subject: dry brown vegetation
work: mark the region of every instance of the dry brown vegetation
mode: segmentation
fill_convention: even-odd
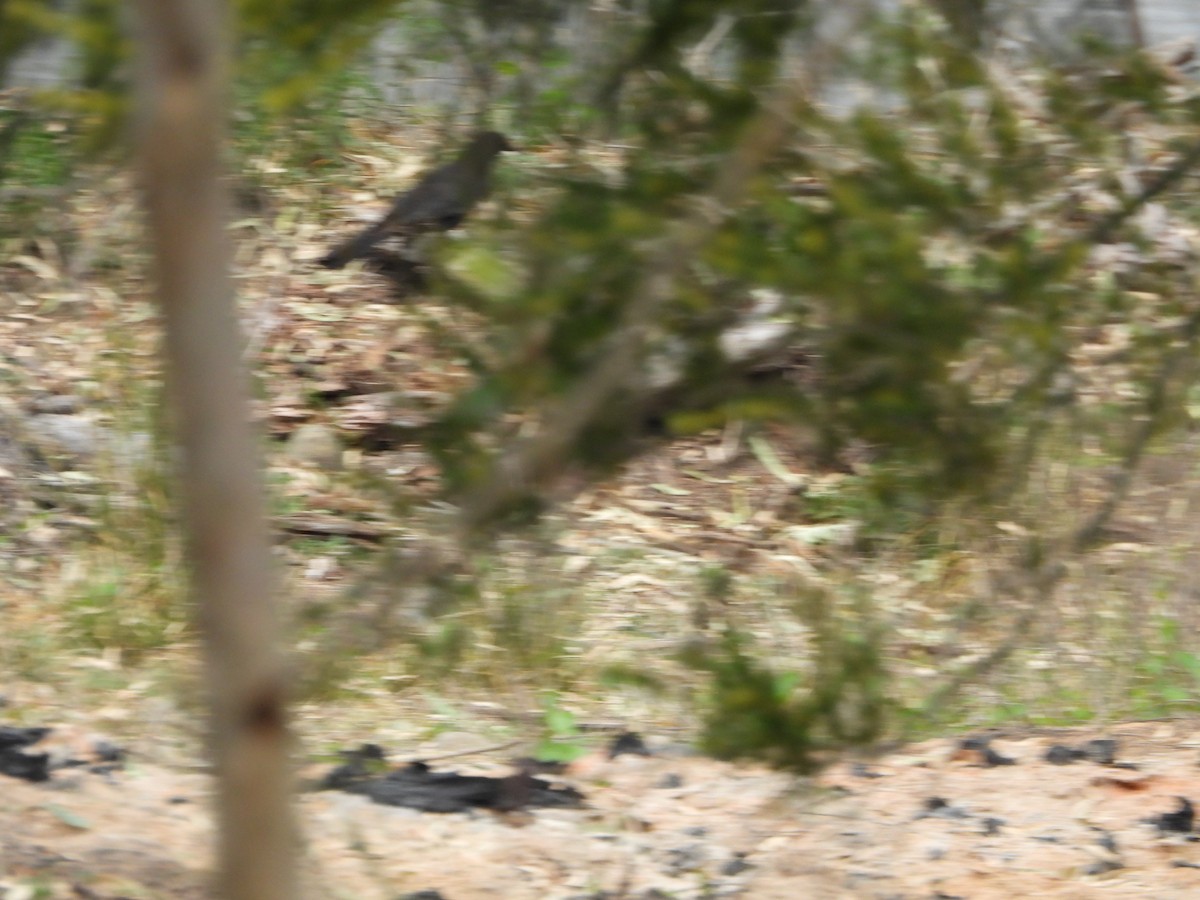
[[[1027,530],[1023,524],[990,521],[987,509],[959,509],[936,535],[916,535],[876,558],[862,559],[852,548],[854,459],[821,472],[802,432],[734,427],[673,443],[649,454],[616,479],[587,489],[558,512],[537,536],[510,540],[478,571],[478,601],[454,612],[466,642],[449,666],[462,676],[452,691],[542,685],[587,689],[612,661],[633,660],[664,670],[668,696],[694,679],[669,662],[669,651],[714,623],[712,604],[797,663],[805,627],[790,614],[800,585],[815,581],[867,590],[888,624],[891,665],[917,701],[942,669],[991,645],[1010,610],[987,582]],[[177,593],[179,554],[172,533],[165,477],[169,453],[158,445],[158,330],[136,249],[137,219],[124,176],[104,176],[66,197],[61,232],[26,245],[12,240],[4,268],[5,422],[17,444],[27,439],[39,410],[63,410],[80,420],[86,451],[74,457],[54,443],[45,462],[15,456],[5,464],[9,614],[4,653],[8,667],[26,678],[80,684],[59,654],[92,656],[102,670],[134,672],[191,648]],[[321,641],[305,623],[345,610],[340,590],[372,570],[374,549],[384,537],[416,541],[435,514],[412,514],[435,495],[437,469],[411,442],[381,453],[361,446],[363,435],[386,419],[420,426],[468,374],[435,338],[438,327],[470,328],[471,318],[428,297],[397,304],[383,281],[364,272],[328,273],[310,266],[327,241],[330,213],[309,185],[258,159],[269,184],[256,190],[264,207],[236,221],[238,284],[250,354],[258,377],[259,407],[288,591],[302,653]],[[979,692],[977,709],[986,716],[998,699],[1041,716],[1150,713],[1155,704],[1129,705],[1138,665],[1162,647],[1167,620],[1188,632],[1185,599],[1192,592],[1193,448],[1186,434],[1157,442],[1133,493],[1100,552],[1074,563],[1055,604],[1022,646],[1022,663]],[[1104,486],[1102,473],[1089,473],[1086,446],[1079,456],[1047,460],[1037,471],[1029,519],[1066,527]],[[368,682],[399,703],[439,655],[434,643],[415,656],[394,647],[357,659],[346,679],[326,685],[343,701]],[[327,466],[297,462],[286,439],[304,424],[328,425],[346,448]],[[411,171],[413,152],[364,135],[363,182],[386,170]],[[1080,353],[1118,358],[1131,325],[1098,325]],[[703,570],[714,565],[734,572],[732,593],[717,601],[704,599]],[[1097,367],[1095,382],[1080,387],[1081,402],[1099,408],[1122,383]],[[424,608],[398,611],[422,637],[439,628]],[[504,620],[515,594],[531,608],[530,621]],[[519,653],[535,631],[546,645],[541,658]],[[1054,666],[1056,685],[1022,672]],[[640,702],[676,706],[639,689]],[[1111,677],[1095,678],[1095,665],[1112,666]]]

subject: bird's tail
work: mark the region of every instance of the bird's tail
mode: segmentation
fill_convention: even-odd
[[[333,248],[318,261],[321,266],[332,269],[341,269],[350,262],[368,255],[372,249],[387,233],[386,229],[377,224],[366,229]]]

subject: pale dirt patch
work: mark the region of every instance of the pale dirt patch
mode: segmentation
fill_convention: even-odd
[[[812,779],[664,751],[655,757],[588,757],[563,778],[586,794],[586,808],[439,815],[375,805],[363,798],[335,792],[304,793],[297,806],[304,833],[307,896],[391,900],[408,892],[438,889],[447,900],[547,900],[608,897],[880,898],[935,897],[1187,898],[1200,895],[1200,845],[1188,835],[1163,833],[1145,820],[1174,809],[1179,795],[1200,798],[1197,723],[1190,721],[1127,723],[1104,732],[1060,730],[1001,734],[992,745],[1017,764],[987,768],[954,760],[956,740],[929,740],[862,763],[843,762]],[[34,882],[51,888],[51,896],[204,897],[212,825],[206,806],[212,779],[158,765],[138,763],[110,777],[61,769],[48,785],[2,780],[0,856],[5,887]],[[1086,762],[1057,767],[1041,759],[1054,743],[1075,744],[1100,734],[1119,740],[1118,760],[1137,768],[1108,767]],[[953,813],[925,814],[933,797],[942,798]],[[446,767],[497,772],[458,760]]]

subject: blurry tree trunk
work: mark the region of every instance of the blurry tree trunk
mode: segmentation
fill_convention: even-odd
[[[178,443],[182,451],[182,495],[196,609],[205,644],[206,678],[211,707],[211,747],[218,779],[219,895],[232,900],[281,900],[295,896],[294,832],[289,809],[290,778],[285,676],[273,606],[269,540],[230,275],[225,196],[220,180],[220,154],[224,130],[227,58],[224,31],[225,7],[215,0],[137,0],[141,61],[139,151],[149,230],[157,267],[158,291],[165,320],[167,365]]]
[[[1121,0],[1126,13],[1131,41],[1136,48],[1146,48],[1145,34],[1142,24],[1139,6],[1137,0]]]

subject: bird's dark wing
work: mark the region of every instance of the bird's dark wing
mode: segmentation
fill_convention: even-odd
[[[432,171],[410,190],[398,196],[384,218],[336,247],[320,259],[320,264],[328,268],[341,268],[354,259],[361,258],[379,242],[392,235],[411,233],[425,230],[454,228],[460,223],[475,201],[467,199],[471,185],[464,186],[464,173],[456,163],[450,163]]]
[[[329,268],[341,268],[352,260],[366,255],[377,243],[391,235],[410,235],[420,231],[456,228],[474,206],[489,193],[491,168],[497,154],[512,147],[499,133],[485,132],[476,137],[456,160],[433,170],[423,177],[412,189],[398,196],[386,216],[379,222],[340,244],[322,258],[320,264]]]
[[[397,197],[385,220],[393,226],[422,225],[449,228],[455,227],[467,213],[471,204],[465,199],[469,192],[470,185],[465,184],[465,174],[457,163],[450,163],[431,172],[409,191]]]

